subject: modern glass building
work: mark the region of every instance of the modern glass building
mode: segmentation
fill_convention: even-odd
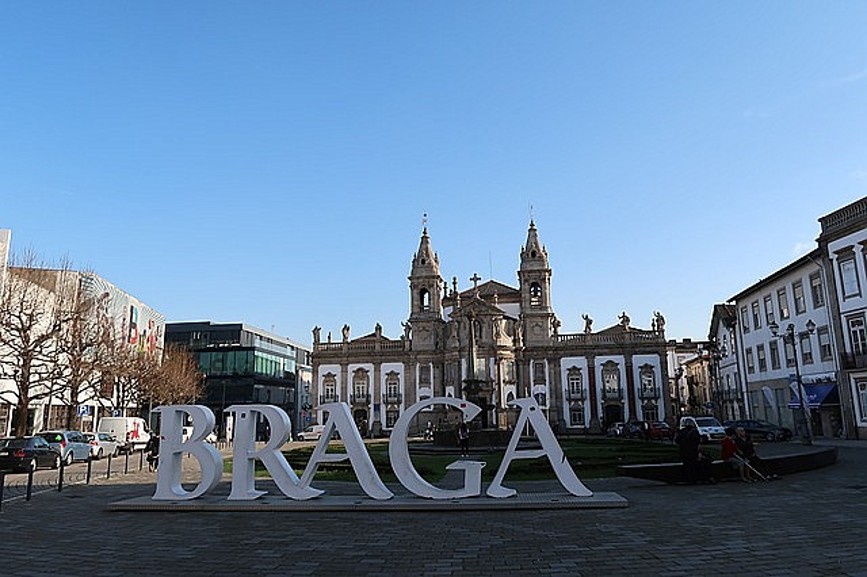
[[[278,406],[291,417],[294,433],[302,428],[299,382],[299,370],[309,366],[310,350],[285,338],[243,323],[213,323],[209,321],[166,323],[166,343],[174,343],[184,346],[196,356],[200,370],[205,374],[205,396],[200,402],[215,412],[220,438],[231,436],[232,422],[223,411],[231,405],[260,403]],[[261,423],[259,433],[262,438],[266,435],[265,424]]]

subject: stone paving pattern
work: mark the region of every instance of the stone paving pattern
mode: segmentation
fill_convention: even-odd
[[[593,491],[614,491],[630,500],[627,509],[463,512],[249,513],[108,512],[110,502],[152,494],[155,474],[145,471],[36,495],[30,503],[20,500],[4,503],[0,517],[3,575],[41,576],[192,575],[375,575],[379,577],[411,575],[515,575],[810,576],[814,575],[867,577],[867,442],[839,441],[839,463],[823,469],[791,475],[777,481],[749,484],[726,482],[715,485],[673,486],[631,478],[584,480]],[[346,487],[316,483],[318,487],[346,492]]]

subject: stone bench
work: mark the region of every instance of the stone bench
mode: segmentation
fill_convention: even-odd
[[[760,456],[758,469],[764,475],[785,475],[824,467],[835,463],[837,459],[837,447],[804,447],[796,452],[770,456]],[[633,465],[622,465],[617,467],[617,475],[664,482],[670,484],[685,483],[686,479],[682,463],[672,463],[643,464]],[[713,476],[719,480],[737,478],[737,472],[722,460],[715,460],[712,465]]]

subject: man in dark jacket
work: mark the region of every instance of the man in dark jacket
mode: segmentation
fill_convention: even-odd
[[[678,431],[675,441],[678,445],[686,479],[689,484],[695,484],[699,479],[699,464],[701,457],[700,447],[701,445],[701,437],[697,429],[691,421],[686,420],[685,426]]]

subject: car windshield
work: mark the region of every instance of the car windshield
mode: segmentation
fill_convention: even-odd
[[[9,448],[20,448],[27,447],[28,443],[28,439],[7,439],[3,441],[1,446]]]
[[[695,419],[698,427],[717,427],[721,426],[719,422],[716,418],[712,417],[703,417]]]

